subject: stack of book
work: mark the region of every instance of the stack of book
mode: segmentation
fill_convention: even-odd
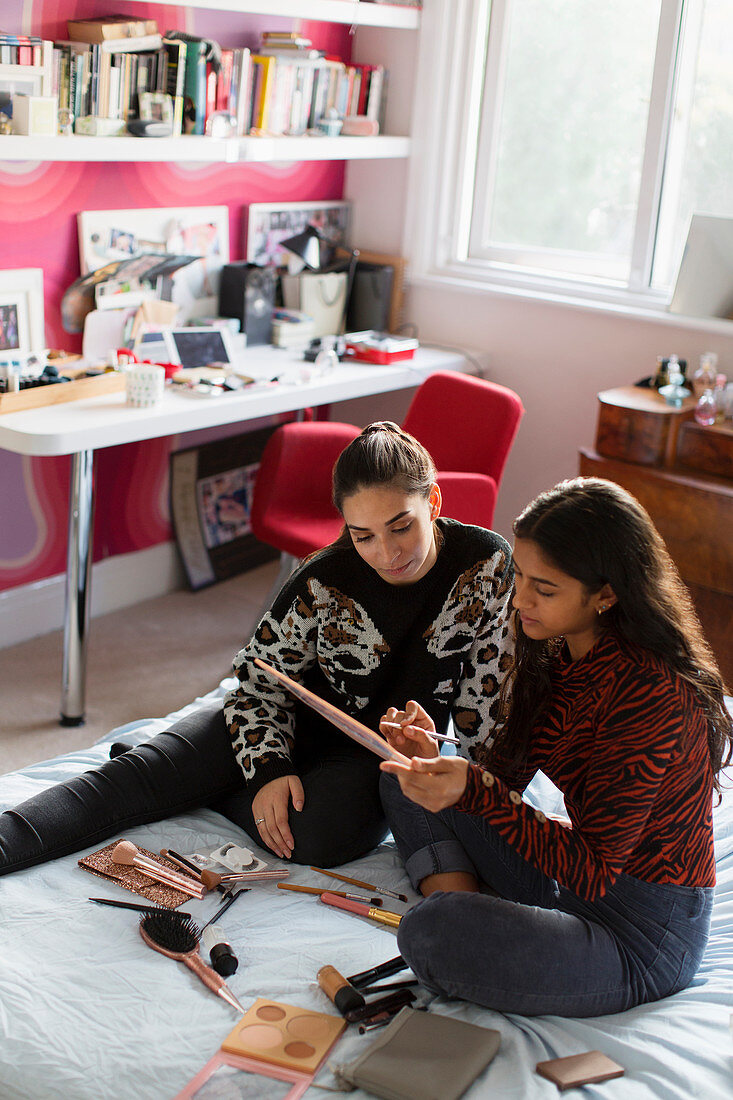
[[[174,31],[159,33],[156,20],[113,17],[68,21],[69,41],[54,44],[54,92],[58,95],[59,107],[69,109],[76,119],[117,120],[122,131],[127,121],[140,115],[140,96],[146,92],[171,97],[173,133],[206,134],[208,121],[215,112],[224,112],[234,119],[235,134],[299,135],[316,129],[323,117],[365,115],[382,123],[385,97],[385,71],[382,65],[349,64],[314,47],[311,40],[295,32],[264,31],[257,53],[245,47],[221,50],[221,64],[213,60],[210,40]]]
[[[42,64],[43,46],[43,40],[37,35],[24,36],[0,32],[0,64],[31,66],[38,66]]]
[[[336,115],[342,118],[352,115],[365,115],[381,122],[383,118],[385,93],[384,67],[380,65],[350,64],[313,47],[312,41],[293,32],[263,32],[259,52],[253,59],[263,72],[255,90],[258,110],[253,126],[272,134],[301,134],[316,127],[323,117]]]
[[[75,120],[90,118],[119,121],[119,129],[124,130],[126,120],[139,114],[139,96],[141,92],[165,92],[167,54],[155,20],[136,20],[120,17],[95,20],[69,20],[66,25],[70,40],[54,43],[54,88],[58,96],[59,108],[71,110]]]

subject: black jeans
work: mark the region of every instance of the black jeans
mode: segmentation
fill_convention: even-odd
[[[244,829],[259,846],[262,842],[253,820],[250,794],[235,758],[221,707],[217,704],[203,707],[148,741],[81,775],[52,787],[0,815],[0,875],[73,853],[140,824],[164,819],[204,805],[213,808]],[[292,862],[332,866],[358,858],[380,843],[388,831],[378,793],[378,758],[344,736],[327,735],[318,749],[310,742],[307,750],[296,755],[295,768],[305,788],[305,805],[301,812],[290,811],[290,824],[295,844]]]

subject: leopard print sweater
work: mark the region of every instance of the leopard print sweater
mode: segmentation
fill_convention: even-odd
[[[462,755],[481,763],[499,711],[499,690],[511,662],[512,641],[509,614],[512,584],[511,551],[504,538],[490,531],[441,518],[438,522],[443,538],[435,565],[413,585],[392,585],[382,579],[350,546],[330,546],[309,559],[293,573],[256,629],[253,639],[233,660],[238,684],[224,699],[224,711],[237,759],[253,794],[269,781],[297,771],[297,738],[308,737],[312,746],[346,736],[295,702],[291,695],[253,664],[255,656],[269,662],[374,730],[388,706],[402,707],[415,698],[435,720],[437,730],[444,733],[451,715]]]

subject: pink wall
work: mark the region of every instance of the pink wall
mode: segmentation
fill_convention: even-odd
[[[344,166],[343,162],[185,167],[173,164],[2,163],[0,159],[0,268],[42,267],[44,274],[46,345],[79,351],[80,337],[63,332],[58,311],[64,290],[80,275],[76,217],[81,210],[177,206],[228,205],[230,213],[230,257],[235,260],[243,258],[247,207],[250,202],[339,199],[343,196]],[[0,450],[0,591],[62,572],[65,567],[69,459],[28,459]],[[98,490],[94,545],[94,560],[155,545],[172,537],[167,504],[168,454],[182,444],[176,437],[101,450],[97,457]],[[224,46],[256,46],[260,29],[288,27],[288,20],[195,11],[154,4],[125,5],[116,0],[8,0],[2,1],[2,30],[13,33],[33,33],[54,39],[67,38],[66,20],[126,10],[142,17],[156,18],[161,30],[175,28],[212,36]],[[348,28],[304,21],[303,30],[321,48],[348,58]],[[23,20],[30,9],[30,24]]]

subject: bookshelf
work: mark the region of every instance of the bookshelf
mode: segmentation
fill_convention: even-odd
[[[419,26],[421,12],[419,8],[399,4],[379,3],[366,3],[361,0],[273,0],[269,3],[265,0],[189,0],[186,6],[198,10],[227,11],[242,14],[266,14],[271,16],[286,17],[345,24],[356,27],[367,26],[397,29],[416,30]],[[181,7],[181,0],[157,0],[157,2],[169,6]],[[134,3],[147,3],[149,0],[130,0]]]
[[[411,140],[408,136],[387,134],[374,137],[254,136],[222,139],[189,135],[166,138],[138,138],[131,136],[97,137],[77,135],[39,138],[19,135],[3,135],[0,141],[0,162],[163,162],[219,164],[406,159],[410,154]],[[421,12],[419,8],[397,4],[367,3],[360,0],[197,0],[192,0],[185,6],[198,11],[229,12],[266,15],[344,24],[354,27],[414,31],[419,28]],[[180,8],[180,0],[157,0],[164,5]],[[129,0],[133,7],[146,0]]]
[[[0,138],[0,162],[36,161],[57,162],[147,162],[207,163],[212,164],[406,158],[410,153],[411,142],[408,137],[390,136],[366,137],[311,137],[273,136],[220,139],[190,135],[166,138],[138,138],[131,136],[99,137],[81,135],[45,137],[28,137],[20,135],[5,135]]]

